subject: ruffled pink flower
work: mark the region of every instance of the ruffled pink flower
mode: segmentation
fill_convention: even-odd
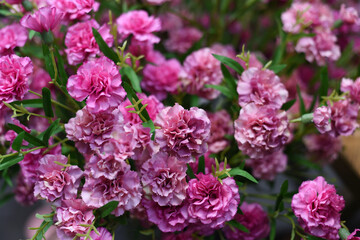
[[[303,140],[305,145],[309,152],[312,159],[317,162],[324,163],[330,163],[335,160],[338,156],[338,153],[342,150],[342,146],[341,139],[338,137],[330,136],[332,135],[325,133],[327,134],[311,134],[304,136]]]
[[[128,167],[123,169],[123,171],[119,171],[116,177],[112,180],[102,177],[96,178],[89,176],[86,177],[81,196],[86,204],[90,207],[97,208],[101,207],[111,201],[119,201],[118,207],[114,210],[113,215],[118,216],[123,215],[125,211],[130,210],[134,208],[140,203],[142,194],[141,193],[141,189],[140,180],[138,175],[135,171],[130,171],[130,167],[128,164]]]
[[[88,235],[90,236],[92,240],[113,240],[112,235],[106,228],[102,227],[98,227],[97,230],[100,233],[98,234],[94,231],[90,231],[92,232]],[[80,240],[86,240],[85,237],[81,237]]]
[[[141,170],[141,179],[143,186],[145,192],[150,195],[155,202],[161,206],[171,205],[174,206],[180,205],[186,197],[187,182],[186,181],[186,173],[187,167],[183,162],[179,162],[175,157],[171,156],[164,152],[159,152],[150,159],[143,164]]]
[[[143,199],[142,203],[146,210],[148,217],[149,221],[157,225],[159,229],[163,232],[174,232],[183,230],[188,224],[188,216],[187,205],[183,204],[179,206],[160,206],[155,202],[147,199]]]
[[[105,57],[101,57],[101,58],[86,62],[77,70],[77,75],[73,75],[68,79],[67,88],[71,96],[78,101],[82,101],[86,99],[86,103],[89,110],[94,113],[103,111],[116,107],[122,102],[126,95],[125,90],[121,87],[122,80],[116,65],[113,61]]]
[[[357,118],[359,109],[359,105],[355,104],[351,104],[349,100],[339,100],[341,101],[334,102],[333,106],[331,108],[331,121],[332,129],[331,134],[335,136],[340,136],[338,135],[347,136],[352,135],[355,130],[360,126],[357,122]]]
[[[355,229],[354,232],[353,232],[348,236],[347,240],[360,240],[360,237],[356,236],[354,235],[356,235],[359,230],[360,232],[360,229]]]
[[[348,24],[354,24],[359,23],[359,19],[358,12],[355,8],[351,7],[346,8],[345,4],[342,4],[341,7],[339,14],[340,19],[345,23]]]
[[[90,16],[86,15],[92,11],[92,10],[97,11],[99,4],[93,0],[47,0],[47,3],[51,6],[53,6],[65,13],[65,19],[68,20],[76,20],[74,19],[82,20],[90,18]]]
[[[103,151],[97,152],[101,154],[113,155],[117,160],[121,161],[134,156],[135,152],[134,152],[137,145],[133,131],[126,131],[122,125],[121,127],[117,128],[115,128],[111,135],[111,138],[104,145]]]
[[[250,156],[252,158],[261,158],[269,154],[280,150],[284,145],[290,141],[291,135],[289,128],[289,122],[285,111],[279,111],[279,110],[269,106],[256,106],[253,102],[241,109],[239,117],[235,122],[235,138],[238,144],[239,149],[245,154]]]
[[[85,167],[85,174],[94,178],[97,178],[104,177],[111,180],[115,179],[115,178],[119,172],[123,171],[128,170],[128,164],[123,160],[121,160],[117,159],[114,155],[100,154],[102,155],[97,154],[93,154],[87,161]]]
[[[236,214],[238,205],[240,201],[240,196],[238,192],[238,187],[236,184],[234,179],[229,177],[222,180],[221,184],[217,178],[210,174],[205,175],[202,173],[196,174],[196,179],[191,179],[189,182],[189,188],[187,189],[188,205],[189,203],[188,212],[190,217],[189,222],[193,223],[200,222],[205,225],[209,225],[211,228],[216,229],[223,227],[224,223],[231,220]]]
[[[246,240],[258,240],[263,239],[267,237],[270,231],[270,227],[269,220],[267,214],[263,209],[260,204],[254,203],[249,203],[243,202],[240,208],[243,214],[236,214],[234,220],[240,223],[246,227],[249,231],[249,234],[235,228],[231,228],[227,225],[223,230],[227,239],[230,240],[239,240],[237,239]]]
[[[237,89],[239,96],[239,105],[243,107],[248,103],[253,102],[257,105],[271,105],[276,108],[280,109],[283,104],[287,101],[288,96],[288,92],[285,87],[280,81],[280,79],[273,71],[265,69],[265,70],[257,68],[249,68],[243,72],[238,82]]]
[[[19,173],[17,179],[17,183],[14,192],[15,196],[15,200],[19,203],[25,206],[27,206],[31,205],[37,201],[37,199],[34,195],[34,181],[29,181],[27,177],[26,179],[22,173]]]
[[[74,238],[76,234],[86,234],[89,228],[81,225],[91,225],[95,219],[95,217],[93,214],[93,209],[89,208],[81,199],[70,199],[68,200],[62,200],[60,205],[56,210],[56,214],[54,218],[55,226],[57,226],[57,234],[60,239],[70,239]]]
[[[204,154],[207,150],[207,145],[206,143],[209,137],[211,124],[204,110],[194,107],[189,110],[185,110],[183,107],[176,103],[174,107],[168,107],[162,110],[158,115],[155,121],[155,125],[160,127],[160,129],[156,129],[155,139],[161,148],[181,161],[190,162],[192,157],[198,157]]]
[[[28,33],[26,29],[19,24],[12,24],[0,29],[0,37],[1,35],[0,44],[0,56],[9,54],[13,53],[13,49],[16,47],[23,47],[25,44],[28,38]]]
[[[354,101],[358,103],[360,103],[360,78],[358,78],[354,81],[350,79],[347,78],[343,78],[341,82],[341,91],[344,92],[349,92],[350,94],[350,98]]]
[[[27,14],[20,20],[20,24],[25,27],[40,33],[43,32],[47,32],[52,30],[56,28],[64,16],[63,12],[54,7],[46,6],[48,7],[43,7],[38,10],[32,14]]]
[[[331,124],[330,120],[331,116],[331,108],[326,106],[321,106],[323,107],[318,107],[314,112],[313,117],[313,121],[315,125],[319,132],[323,134],[323,133],[331,131]]]
[[[220,111],[213,113],[207,113],[211,123],[210,137],[208,141],[208,147],[209,151],[213,153],[217,153],[223,150],[230,144],[229,140],[225,139],[226,135],[231,135],[234,133],[234,129],[232,120],[230,116],[226,111],[227,110],[220,110]]]
[[[29,80],[33,70],[33,65],[31,59],[27,57],[19,57],[15,54],[7,56],[0,57],[0,108],[4,107],[3,101],[8,103],[17,100],[22,100],[29,87]]]
[[[180,85],[179,73],[180,73],[182,67],[179,61],[175,59],[171,59],[163,62],[157,65],[147,64],[144,69],[143,72],[144,77],[141,83],[142,86],[145,90],[150,92],[156,96],[160,100],[165,99],[168,93],[172,94],[176,94],[178,92]]]
[[[123,40],[132,34],[135,39],[139,41],[145,41],[151,43],[157,43],[161,40],[152,33],[157,32],[161,30],[161,24],[160,19],[156,18],[152,16],[149,16],[147,12],[142,10],[133,10],[123,14],[116,20],[118,32]]]
[[[34,191],[34,195],[45,199],[51,202],[59,198],[65,199],[69,199],[76,198],[79,185],[80,185],[80,179],[83,174],[82,170],[78,166],[73,166],[67,167],[63,170],[64,167],[56,163],[57,161],[61,164],[67,164],[68,158],[62,155],[52,155],[48,154],[41,158],[39,162],[38,175],[38,179],[35,184]]]
[[[339,239],[338,231],[341,227],[340,222],[340,211],[342,211],[345,205],[343,197],[338,195],[334,186],[327,183],[323,177],[319,176],[314,181],[306,181],[302,183],[299,189],[299,192],[293,196],[291,206],[295,215],[298,219],[300,226],[308,233],[314,236],[330,240],[335,240]]]
[[[50,87],[49,81],[50,82],[51,82],[51,78],[48,72],[46,71],[42,68],[36,68],[38,69],[34,70],[33,78],[30,85],[30,90],[40,93],[41,92],[43,87]],[[31,97],[33,97],[32,95]]]
[[[281,18],[283,25],[283,29],[285,32],[294,33],[299,33],[302,28],[305,28],[311,25],[316,20],[314,19],[318,17],[314,7],[315,6],[310,3],[304,3],[296,2],[291,5],[290,9],[289,9],[283,13],[282,12]]]
[[[66,52],[68,61],[70,65],[76,65],[81,63],[89,59],[95,57],[101,53],[92,32],[92,28],[97,29],[100,34],[109,47],[111,47],[113,43],[113,37],[110,33],[110,29],[106,24],[100,27],[98,23],[94,20],[89,20],[89,21],[77,23],[69,28],[67,33],[65,37],[65,44],[67,48],[65,51]]]
[[[185,27],[183,28],[173,29],[168,32],[169,35],[169,39],[164,42],[165,46],[168,51],[181,53],[182,54],[186,53],[194,44],[200,40],[202,36],[202,32],[195,28],[191,27]]]
[[[220,62],[212,56],[212,50],[208,48],[204,48],[194,52],[185,59],[183,66],[183,71],[180,77],[181,77],[184,88],[187,93],[197,95],[204,98],[209,99],[214,99],[221,93],[214,89],[205,87],[206,84],[217,85],[221,83],[223,77],[220,66]]]

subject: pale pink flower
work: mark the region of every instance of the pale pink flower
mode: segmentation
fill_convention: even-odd
[[[156,129],[155,139],[162,149],[172,155],[177,157],[181,161],[189,162],[194,157],[198,157],[204,154],[207,150],[207,145],[206,143],[209,137],[211,124],[209,119],[207,116],[205,111],[196,107],[193,107],[189,110],[185,110],[183,107],[176,103],[174,107],[167,107],[159,113],[155,121],[155,125],[160,127],[160,129]]]
[[[305,145],[309,152],[312,159],[317,162],[324,163],[330,163],[335,160],[338,156],[339,153],[342,149],[342,145],[341,140],[339,137],[335,137],[329,134],[325,133],[326,134],[311,134],[304,136],[303,140]]]
[[[340,136],[338,135],[347,136],[352,135],[355,130],[360,126],[357,122],[358,113],[359,109],[359,105],[350,103],[350,101],[348,100],[339,100],[341,101],[334,102],[333,106],[331,108],[331,122],[332,130],[330,133],[335,136]]]
[[[346,8],[345,4],[342,4],[340,9],[339,16],[342,21],[347,24],[354,24],[359,23],[359,19],[358,12],[355,8],[351,7]]]
[[[86,15],[92,11],[92,10],[97,11],[99,4],[93,0],[47,0],[47,3],[51,6],[53,6],[65,13],[65,19],[68,20],[84,20],[90,18],[90,16]]]
[[[245,154],[250,156],[252,158],[261,158],[269,154],[280,150],[284,145],[290,141],[291,135],[289,128],[289,122],[285,111],[280,111],[270,106],[256,106],[253,102],[241,109],[239,117],[235,122],[235,138],[238,144],[239,149]]]
[[[118,32],[123,40],[132,34],[135,39],[139,41],[145,41],[151,43],[158,43],[161,39],[156,36],[153,33],[161,30],[161,24],[160,19],[156,18],[152,16],[149,16],[147,12],[142,10],[133,10],[123,14],[116,20]]]
[[[310,3],[302,3],[296,2],[291,5],[290,9],[289,9],[283,13],[282,12],[281,18],[283,25],[283,29],[285,32],[294,33],[299,33],[302,29],[307,27],[311,25],[314,21],[314,18],[318,16],[316,16],[316,12],[313,5]]]
[[[314,181],[306,181],[302,183],[299,189],[299,192],[293,196],[291,206],[295,215],[298,219],[300,226],[308,233],[314,236],[330,240],[335,240],[339,239],[338,231],[341,227],[340,222],[340,211],[342,211],[345,205],[343,197],[338,195],[334,186],[327,183],[323,177],[319,176]]]
[[[94,37],[92,32],[92,28],[97,29],[100,34],[109,47],[111,47],[113,43],[113,37],[110,33],[110,29],[106,24],[100,27],[98,23],[94,20],[89,20],[89,21],[77,23],[69,28],[67,33],[65,37],[65,44],[67,48],[65,51],[66,52],[68,61],[70,65],[76,65],[81,63],[89,59],[95,57],[101,53],[98,45]]]
[[[166,40],[164,44],[167,50],[173,52],[177,52],[183,54],[187,52],[196,42],[200,40],[202,36],[202,32],[195,28],[191,27],[185,27],[183,28],[173,29],[168,32],[169,34],[169,39]]]
[[[117,176],[118,172],[128,170],[129,166],[125,161],[121,159],[117,159],[114,155],[102,154],[94,154],[86,161],[85,170],[85,174],[94,178],[97,178],[104,177],[108,179],[113,180]]]
[[[209,151],[213,153],[217,153],[223,151],[230,144],[229,140],[226,139],[226,135],[232,135],[234,132],[233,122],[230,116],[226,111],[227,110],[220,110],[220,111],[213,113],[208,112],[207,114],[211,123],[210,137],[208,141],[208,147]]]
[[[23,47],[25,44],[28,38],[28,33],[26,29],[19,24],[15,23],[16,24],[9,25],[1,29],[0,30],[0,37],[1,35],[0,42],[0,56],[9,54],[13,53],[13,49],[16,47]]]
[[[313,121],[315,125],[319,132],[323,134],[323,133],[331,131],[331,124],[330,120],[331,116],[331,108],[326,106],[321,106],[323,107],[318,107],[314,112],[313,117]]]
[[[48,7],[44,7],[40,8],[32,14],[27,14],[20,20],[20,24],[25,27],[40,33],[43,32],[47,32],[52,30],[55,29],[63,18],[64,17],[64,13],[56,8],[47,6]]]
[[[68,79],[67,88],[71,96],[78,101],[82,101],[86,99],[86,103],[89,110],[95,113],[107,110],[110,108],[114,108],[120,104],[126,96],[126,92],[121,85],[122,81],[117,67],[113,61],[105,57],[101,57],[101,58],[86,62],[77,71],[77,75],[73,75]]]
[[[146,2],[152,5],[160,5],[166,2],[172,1],[170,0],[145,0]]]
[[[360,78],[358,78],[354,81],[350,79],[346,78],[343,78],[341,82],[341,91],[344,92],[349,92],[350,96],[350,98],[354,101],[358,103],[360,103]]]

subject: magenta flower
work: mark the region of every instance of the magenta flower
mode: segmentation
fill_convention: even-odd
[[[338,135],[347,136],[352,135],[355,130],[355,129],[359,127],[359,124],[357,123],[357,119],[359,108],[360,107],[356,104],[351,104],[349,100],[339,100],[341,101],[334,102],[333,106],[331,108],[331,119],[332,129],[331,134],[335,136],[340,136]]]
[[[28,33],[26,29],[19,24],[12,24],[0,29],[0,35],[2,36],[0,40],[0,56],[5,55],[12,54],[15,47],[23,47],[25,44],[28,38]]]
[[[344,92],[349,92],[351,100],[356,101],[354,102],[360,103],[360,78],[358,78],[354,81],[350,79],[344,78],[343,78],[341,82],[341,91]]]
[[[330,120],[331,116],[331,108],[326,106],[321,106],[323,107],[318,107],[314,112],[313,117],[313,121],[315,125],[319,132],[323,134],[324,133],[331,131],[331,124]]]
[[[63,17],[67,20],[85,20],[91,17],[87,14],[91,12],[92,10],[97,11],[99,4],[94,0],[47,0],[47,3],[51,6],[53,6],[65,13],[65,17]]]
[[[77,70],[77,75],[73,75],[68,79],[67,88],[70,94],[75,100],[80,101],[86,100],[88,110],[95,113],[108,110],[110,108],[114,108],[122,102],[126,95],[126,93],[121,85],[121,77],[115,63],[106,57],[101,57],[101,58],[86,62]]]
[[[286,115],[286,112],[278,110],[270,106],[256,106],[253,102],[241,109],[239,117],[235,122],[235,138],[238,144],[239,149],[245,154],[249,155],[252,158],[261,158],[269,154],[280,150],[284,145],[290,141],[291,137],[291,133],[289,129],[289,122]]]
[[[34,181],[29,180],[29,178],[25,178],[23,174],[19,173],[17,180],[16,186],[14,192],[15,196],[15,200],[19,203],[25,206],[27,206],[31,205],[37,201],[37,199],[34,195]]]
[[[273,71],[265,69],[265,70],[257,68],[249,68],[243,72],[238,82],[237,89],[239,96],[239,105],[243,107],[247,104],[253,102],[257,105],[271,105],[279,109],[287,100],[288,96],[288,92],[285,87],[280,81],[280,79]]]
[[[302,183],[299,189],[299,192],[293,196],[291,206],[295,215],[298,219],[300,226],[308,233],[315,236],[330,240],[335,240],[339,239],[338,232],[341,226],[340,223],[340,211],[344,208],[345,204],[343,197],[338,195],[334,186],[327,183],[323,177],[319,176],[314,181],[306,181]]]
[[[152,16],[149,16],[147,12],[142,10],[133,10],[123,14],[116,20],[118,32],[123,40],[132,34],[135,39],[139,41],[145,41],[153,44],[159,42],[160,38],[156,37],[152,32],[157,32],[161,30],[161,23],[159,19]]]
[[[227,239],[230,240],[239,240],[237,239],[246,240],[258,240],[263,239],[267,237],[270,231],[270,227],[269,220],[267,214],[263,209],[260,204],[254,203],[250,203],[243,202],[240,208],[243,214],[236,214],[234,220],[240,223],[246,227],[249,231],[249,234],[235,228],[231,228],[227,225],[223,230]]]
[[[355,229],[354,232],[353,232],[348,236],[347,240],[360,240],[360,237],[356,236],[355,236],[358,231],[360,231],[360,229]]]
[[[235,216],[240,199],[240,196],[238,192],[238,187],[233,178],[229,178],[223,179],[221,184],[217,178],[210,174],[204,175],[202,172],[196,175],[197,179],[190,179],[187,191],[188,205],[189,203],[188,212],[190,217],[189,222],[193,223],[200,222],[205,225],[209,225],[211,228],[216,229],[223,227],[224,223],[231,220]]]
[[[157,225],[159,229],[163,232],[174,232],[183,230],[188,224],[188,218],[187,205],[183,204],[179,206],[160,206],[155,202],[147,199],[143,199],[142,203],[146,210],[148,216],[148,220],[153,223]]]
[[[315,161],[322,163],[330,163],[335,160],[338,156],[339,153],[342,149],[342,145],[341,140],[339,137],[335,137],[327,133],[323,134],[311,134],[304,136],[303,140],[305,145],[309,152],[312,159]]]
[[[191,27],[183,27],[185,28],[171,29],[169,32],[169,39],[164,42],[164,44],[167,50],[173,52],[177,52],[183,54],[187,52],[193,45],[195,43],[200,40],[202,36],[202,32],[195,28]]]
[[[48,7],[43,7],[38,9],[35,13],[26,15],[20,20],[20,24],[25,27],[40,33],[43,32],[47,32],[52,30],[55,29],[63,18],[64,17],[64,13],[60,11],[56,8],[47,6]]]
[[[345,23],[348,24],[352,25],[353,24],[357,24],[359,23],[359,19],[358,12],[354,7],[350,7],[346,8],[345,4],[342,4],[341,7],[339,14],[340,19]]]
[[[155,121],[155,125],[160,127],[160,129],[156,129],[155,139],[161,148],[181,161],[189,162],[194,157],[198,157],[204,154],[207,150],[207,145],[206,143],[209,137],[210,131],[210,121],[204,110],[194,107],[189,110],[185,110],[183,107],[176,103],[174,107],[167,107],[159,113]]]
[[[110,33],[110,28],[106,25],[101,26],[94,20],[89,20],[89,21],[77,23],[69,28],[65,38],[65,44],[67,48],[65,51],[67,54],[67,58],[70,65],[76,65],[81,63],[91,58],[95,57],[101,53],[92,32],[92,28],[97,29],[100,34],[109,47],[111,47],[113,43],[113,37]]]
[[[220,111],[213,113],[207,113],[211,123],[210,137],[208,141],[208,145],[209,151],[213,153],[217,153],[223,151],[230,143],[228,142],[230,141],[225,138],[226,135],[233,135],[234,131],[233,123],[229,114],[224,110],[220,110]]]
[[[174,206],[180,205],[186,197],[187,182],[186,181],[186,171],[187,167],[183,162],[179,162],[175,157],[171,156],[164,152],[159,152],[150,159],[143,164],[141,170],[141,179],[143,186],[145,192],[150,195],[155,202],[161,206],[171,205]]]
[[[190,54],[185,60],[183,64],[183,70],[180,75],[185,91],[190,94],[197,95],[204,98],[209,99],[213,99],[219,96],[220,92],[214,89],[205,87],[206,84],[215,85],[219,85],[221,82],[223,77],[220,66],[220,62],[212,56],[213,51],[208,48],[203,48]]]
[[[31,59],[27,57],[19,57],[14,54],[12,55],[0,57],[0,108],[4,107],[3,101],[9,103],[16,100],[22,100],[29,87],[29,80],[33,70],[33,65]]]

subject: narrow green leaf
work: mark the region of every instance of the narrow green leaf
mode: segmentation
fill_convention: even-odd
[[[43,103],[43,108],[46,116],[51,118],[54,117],[51,101],[51,93],[49,89],[45,87],[42,89]]]
[[[25,132],[24,140],[25,140],[31,144],[33,144],[35,146],[46,146],[46,145],[43,141],[32,135],[27,132],[26,133],[23,129],[16,125],[12,124],[8,124],[8,126],[12,131],[13,129],[16,133],[20,134],[21,132]]]
[[[15,15],[9,11],[4,9],[0,9],[0,15],[6,16],[10,16]]]
[[[59,74],[59,79],[60,77],[61,83],[64,87],[65,86],[67,85],[68,77],[68,76],[65,70],[64,63],[63,59],[59,52],[58,48],[55,44],[54,49],[54,54],[57,60],[57,66]]]
[[[121,76],[122,75],[126,75],[129,79],[133,88],[136,92],[141,93],[140,81],[137,75],[133,69],[130,67],[126,66],[120,69]]]
[[[229,173],[231,177],[232,176],[240,176],[245,178],[255,183],[259,183],[258,182],[251,174],[246,171],[239,168],[234,168],[232,169],[231,169]]]
[[[329,80],[327,67],[323,67],[321,70],[320,75],[320,79],[321,81],[319,91],[319,96],[321,100],[321,97],[329,95],[328,94]]]
[[[16,156],[14,156],[5,158],[1,161],[0,166],[0,171],[7,169],[12,166],[18,163],[23,160],[24,156],[20,155]]]
[[[290,240],[294,240],[296,235],[295,232],[295,228],[292,228],[291,233]]]
[[[194,173],[192,169],[188,163],[187,165],[187,172],[186,172],[190,179],[191,178],[192,179],[196,178]]]
[[[154,234],[154,230],[152,229],[147,229],[145,230],[141,230],[140,232],[141,234],[146,236],[150,236]]]
[[[221,68],[224,78],[226,84],[228,88],[231,92],[233,96],[237,96],[237,85],[236,81],[224,64],[221,64]]]
[[[291,100],[287,101],[289,102],[284,103],[281,109],[282,110],[286,111],[288,110],[295,104],[296,100],[297,99],[293,99]]]
[[[151,129],[150,133],[154,133],[155,132],[155,128],[154,124],[152,120],[148,120],[147,122],[143,122],[142,125],[142,126],[146,128],[147,127],[149,127]]]
[[[25,100],[19,101],[15,101],[11,103],[10,104],[14,106],[15,105],[19,105],[20,107],[21,103],[24,107],[39,108],[43,108],[43,100],[41,99],[27,99]]]
[[[42,44],[43,53],[44,57],[45,66],[47,71],[52,79],[54,79],[55,75],[54,68],[50,52],[49,48],[46,44]]]
[[[272,65],[268,68],[271,70],[276,74],[277,74],[287,67],[287,65],[285,64],[280,64],[278,65]]]
[[[44,133],[43,138],[43,142],[47,144],[48,144],[50,138],[53,134],[55,131],[58,126],[59,128],[59,125],[60,119],[55,120],[49,127],[48,127]]]
[[[111,212],[112,212],[118,207],[119,203],[119,201],[112,201],[108,203],[97,210],[97,212],[101,213],[100,214],[100,217],[103,218],[111,214]]]
[[[237,221],[236,220],[232,220],[226,223],[236,228],[243,232],[248,233],[249,233],[249,230],[243,225]]]
[[[279,64],[282,60],[284,54],[286,50],[286,33],[283,31],[281,21],[280,19],[276,19],[277,26],[279,33],[280,39],[280,43],[275,50],[272,63],[275,65]]]
[[[215,89],[219,91],[223,94],[230,99],[233,99],[234,96],[233,95],[231,92],[226,86],[214,85],[205,84],[206,89],[207,88],[211,88]]]
[[[300,114],[303,115],[306,113],[306,110],[303,98],[302,97],[301,91],[298,85],[297,86],[297,92],[300,103]]]
[[[271,219],[270,228],[271,226],[270,235],[269,239],[271,240],[275,240],[276,234],[276,219]]]
[[[241,75],[244,70],[242,66],[236,61],[233,59],[223,56],[218,55],[216,54],[212,54],[214,57],[222,63],[228,66],[234,70],[240,75]]]
[[[37,240],[41,240],[43,239],[45,234],[49,228],[53,225],[53,221],[52,220],[50,221],[46,221],[44,220],[37,231],[32,239]]]
[[[129,99],[132,104],[134,104],[133,99],[135,99],[135,101],[138,101],[139,99],[136,94],[134,90],[130,85],[130,84],[123,80],[122,85],[125,90],[127,94],[127,98]],[[142,113],[143,113],[143,115],[147,121],[151,120],[149,115],[146,109],[144,109]],[[140,103],[139,106],[140,109],[144,106]]]
[[[285,180],[282,185],[280,191],[280,192],[277,197],[275,205],[275,211],[279,210],[281,204],[283,199],[287,192],[288,188],[288,180]]]
[[[348,237],[350,234],[350,233],[347,229],[343,228],[342,227],[339,231],[339,235],[341,239],[348,239]]]
[[[36,32],[37,31],[31,30],[29,32],[29,38],[30,40],[35,36]]]
[[[16,151],[19,151],[22,145],[23,140],[25,135],[25,131],[24,131],[19,134],[17,136],[14,140],[12,144],[12,149]]]
[[[92,28],[92,31],[95,39],[99,47],[99,48],[104,55],[113,61],[116,65],[120,60],[118,56],[107,44],[103,39],[99,32],[94,28]]]
[[[334,27],[335,29],[341,27],[343,23],[344,22],[340,19],[339,19],[335,21],[333,25],[333,29]]]
[[[200,158],[199,156],[198,165],[198,173],[205,173],[205,158],[206,157],[202,156]]]

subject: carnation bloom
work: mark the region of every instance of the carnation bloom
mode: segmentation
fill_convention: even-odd
[[[145,41],[151,43],[158,43],[160,40],[160,38],[156,37],[153,33],[161,30],[161,24],[160,19],[156,18],[152,16],[149,16],[147,12],[142,10],[133,10],[123,14],[116,20],[118,33],[119,33],[122,39],[127,38],[131,33],[135,39],[139,41]]]
[[[128,165],[125,161],[121,159],[117,159],[114,155],[102,154],[93,154],[87,161],[85,167],[85,174],[94,178],[97,178],[104,177],[111,180],[115,179],[115,178],[120,171],[124,171],[128,169]]]
[[[148,216],[148,220],[153,223],[157,225],[159,229],[163,232],[174,232],[183,230],[188,224],[188,218],[187,205],[183,204],[178,206],[160,206],[155,202],[147,199],[143,199],[142,203],[146,210]]]
[[[360,107],[356,104],[351,104],[349,100],[339,100],[341,101],[334,102],[333,106],[331,108],[331,119],[332,129],[331,134],[335,136],[340,136],[338,135],[347,136],[352,135],[355,130],[360,125],[357,123],[357,119],[359,108]]]
[[[165,46],[168,51],[177,52],[183,54],[187,52],[194,44],[195,43],[200,40],[202,36],[202,32],[195,28],[191,27],[183,27],[185,28],[171,29],[169,32],[169,39],[164,42]]]
[[[347,24],[354,24],[359,23],[359,19],[358,12],[355,8],[351,7],[346,8],[345,4],[342,4],[340,9],[339,16],[342,21]]]
[[[309,152],[312,158],[315,161],[322,163],[330,163],[335,160],[338,156],[338,153],[341,151],[342,147],[341,139],[339,137],[335,137],[327,133],[323,134],[311,134],[304,136],[303,140],[305,145]]]
[[[26,29],[19,24],[12,24],[0,29],[0,37],[1,35],[0,44],[0,56],[2,55],[6,55],[12,53],[13,53],[13,49],[16,47],[23,47],[25,44],[28,38],[28,33]]]
[[[25,206],[27,206],[31,205],[36,202],[37,198],[34,195],[34,185],[35,185],[34,181],[29,181],[29,179],[24,177],[24,176],[21,172],[18,174],[16,186],[14,192],[15,196],[15,200],[19,203]]]
[[[86,103],[89,110],[95,113],[107,110],[110,108],[114,108],[121,103],[126,95],[126,93],[121,85],[122,81],[117,67],[113,61],[105,57],[101,57],[101,58],[86,62],[77,71],[77,75],[73,75],[68,79],[67,88],[71,96],[78,101],[82,101],[86,99]]]
[[[227,226],[223,230],[227,239],[230,240],[239,240],[237,239],[246,240],[259,240],[267,237],[270,231],[269,220],[267,214],[263,209],[260,204],[256,203],[249,203],[243,202],[240,208],[243,214],[235,214],[234,220],[240,223],[246,227],[249,231],[247,234],[243,231]]]
[[[248,103],[253,102],[258,105],[271,105],[279,109],[286,101],[288,97],[288,92],[285,87],[280,81],[280,79],[273,71],[266,69],[265,70],[257,68],[249,68],[243,72],[238,82],[237,89],[239,96],[239,105],[243,107]]]
[[[231,135],[235,132],[234,131],[233,123],[230,116],[226,111],[227,110],[220,110],[220,111],[213,113],[207,113],[208,116],[211,123],[210,137],[208,141],[208,145],[209,151],[213,153],[217,153],[224,150],[229,144],[229,140],[225,139],[226,135]]]
[[[110,33],[110,28],[106,25],[101,26],[94,20],[89,20],[89,21],[77,23],[69,28],[65,38],[65,44],[67,48],[65,51],[67,54],[67,58],[70,65],[77,65],[90,58],[92,58],[101,53],[92,32],[92,28],[97,29],[100,34],[109,47],[111,47],[113,43],[113,37]]]
[[[176,94],[180,86],[179,74],[182,67],[178,60],[172,59],[160,63],[156,65],[148,64],[144,67],[143,73],[144,77],[141,83],[142,87],[156,96],[161,100],[166,99],[167,93]]]
[[[182,203],[186,196],[187,183],[186,180],[186,171],[187,167],[183,162],[179,162],[175,157],[171,156],[164,152],[159,152],[150,159],[143,164],[141,170],[141,179],[143,186],[145,192],[150,195],[155,202],[161,206],[172,205],[174,206],[179,205]]]
[[[246,161],[246,164],[253,169],[253,175],[258,178],[263,179],[270,180],[274,180],[277,174],[281,173],[281,172],[285,171],[287,164],[287,159],[288,161],[287,155],[286,155],[281,151],[276,151],[276,152],[269,154],[265,155],[264,157],[258,158],[251,158]]]
[[[245,154],[249,155],[252,158],[260,158],[265,156],[270,153],[280,150],[286,143],[290,141],[291,135],[289,128],[289,122],[285,111],[280,111],[270,106],[256,106],[253,102],[241,109],[239,117],[235,122],[235,138],[238,144],[239,149]]]
[[[204,98],[209,99],[214,99],[221,93],[214,89],[205,87],[206,84],[217,85],[221,83],[223,77],[220,66],[220,62],[212,56],[212,50],[208,48],[204,48],[190,54],[185,60],[183,66],[183,70],[180,74],[184,88],[187,93],[197,95]]]
[[[224,223],[231,220],[235,216],[240,199],[237,186],[234,179],[229,177],[222,180],[222,184],[216,177],[210,174],[205,175],[202,173],[198,173],[195,179],[189,180],[189,186],[187,190],[187,200],[189,205],[188,209],[189,217],[190,217],[189,222],[193,223],[200,222],[205,225],[209,225],[211,228],[216,229],[223,227]]]
[[[350,79],[346,78],[343,78],[341,82],[341,91],[344,92],[349,92],[351,100],[356,101],[354,102],[360,103],[360,78],[358,78],[354,81]]]
[[[291,206],[295,215],[298,219],[300,226],[308,233],[315,236],[330,240],[334,240],[339,239],[338,231],[341,227],[340,222],[340,211],[344,208],[345,204],[343,197],[338,195],[334,186],[327,183],[323,177],[319,176],[314,181],[306,181],[302,183],[299,189],[299,192],[293,196]]]
[[[283,25],[283,29],[285,32],[294,33],[299,33],[301,29],[306,27],[312,24],[313,20],[316,16],[316,12],[314,12],[314,8],[311,3],[306,3],[294,2],[288,10],[282,13],[281,18]],[[301,19],[303,21],[298,21]]]
[[[19,57],[15,54],[7,56],[0,57],[0,108],[4,107],[3,101],[8,103],[17,100],[22,100],[29,87],[29,79],[32,73],[33,69],[33,65],[31,59],[27,57]]]
[[[86,15],[92,11],[92,10],[96,11],[98,9],[99,5],[95,0],[47,0],[48,4],[55,7],[61,11],[65,13],[65,19],[69,20],[73,20],[77,19],[82,20],[90,18],[90,16]]]
[[[158,115],[155,121],[155,125],[160,127],[160,129],[156,129],[155,139],[162,149],[174,156],[181,161],[190,162],[192,157],[198,157],[204,154],[207,150],[207,145],[206,143],[209,137],[210,131],[210,121],[205,111],[196,107],[193,107],[189,110],[185,110],[183,107],[176,103],[174,107],[168,107],[162,110]]]
[[[313,121],[315,125],[319,132],[323,134],[323,133],[331,131],[331,124],[330,120],[331,114],[331,108],[326,106],[321,106],[323,107],[318,107],[314,112],[313,117]]]
[[[47,32],[52,30],[55,29],[63,18],[64,17],[64,13],[60,11],[56,8],[47,6],[48,7],[43,7],[38,9],[35,13],[26,15],[20,20],[20,24],[25,27],[40,33],[43,32]]]
[[[353,230],[355,231],[353,232],[348,236],[347,240],[360,240],[360,237],[356,236],[355,236],[358,231],[360,231],[360,229],[355,229],[357,230]]]

